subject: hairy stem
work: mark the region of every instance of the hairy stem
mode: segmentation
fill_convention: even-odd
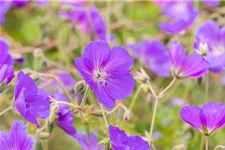
[[[208,102],[208,98],[209,86],[209,73],[206,74],[205,85],[205,98],[204,96],[205,102]]]
[[[208,150],[208,143],[209,145],[208,140],[208,136],[205,136],[205,150]]]
[[[0,113],[0,117],[2,115],[11,109],[12,109],[12,106],[11,106],[7,108]]]
[[[109,127],[108,123],[105,113],[103,106],[100,104],[101,109],[104,121],[107,129],[108,129],[108,125]]]
[[[155,119],[158,105],[158,101],[160,100],[156,99],[155,102],[154,106],[153,110],[154,108],[153,113],[152,120],[150,129],[149,140],[150,145],[152,141],[152,136],[153,132]]]
[[[139,86],[133,98],[129,107],[130,112],[134,106],[135,103],[140,92],[142,88],[142,86]]]
[[[82,99],[81,104],[80,103],[81,108],[85,105],[89,91],[89,86],[87,84],[85,91],[85,92]]]

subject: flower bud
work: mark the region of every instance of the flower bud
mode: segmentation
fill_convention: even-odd
[[[40,132],[39,134],[39,138],[42,139],[47,139],[48,138],[50,134],[47,132]]]
[[[85,89],[85,85],[86,85],[85,81],[80,81],[76,83],[74,87],[75,94],[78,94],[84,91]]]
[[[150,80],[149,76],[148,75],[143,68],[141,68],[139,73],[138,71],[135,76],[135,80],[141,84],[146,83]]]
[[[123,114],[125,121],[129,121],[131,119],[132,115],[131,111],[129,110],[125,110],[124,115]]]
[[[39,139],[36,141],[35,150],[43,150],[43,144],[41,140]]]

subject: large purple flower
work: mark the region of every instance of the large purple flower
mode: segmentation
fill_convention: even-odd
[[[13,79],[14,75],[13,67],[14,63],[13,59],[9,53],[9,46],[8,44],[4,39],[0,38],[0,59],[1,57],[0,62],[0,84],[3,83],[7,86],[11,81]]]
[[[78,134],[76,138],[80,146],[81,146],[83,150],[104,150],[104,145],[102,145],[98,144],[98,140],[96,136],[92,131],[89,135],[89,137],[86,133]]]
[[[9,134],[4,131],[0,131],[0,149],[3,150],[32,150],[34,147],[34,141],[33,137],[27,135],[27,128],[25,124],[23,122],[19,121],[15,121],[13,125],[12,126],[11,130]]]
[[[87,45],[84,50],[83,56],[75,60],[76,67],[83,78],[87,83],[93,90],[98,98],[98,99],[105,107],[109,108],[113,108],[115,104],[115,100],[118,99],[122,100],[126,98],[132,94],[135,85],[133,77],[130,72],[130,70],[133,65],[133,59],[126,50],[122,47],[118,46],[111,49],[107,43],[103,41],[99,41],[92,42]]]
[[[196,51],[199,55],[201,55],[205,56],[205,58],[209,63],[210,67],[210,71],[217,73],[222,72],[225,68],[225,27],[224,27],[220,29],[217,24],[213,21],[212,20],[208,20],[200,25],[197,30],[195,34],[196,38],[196,40],[194,44],[194,47]]]
[[[11,4],[11,2],[9,1],[0,1],[0,7],[1,5],[0,14],[0,25],[4,24],[5,20],[5,15],[9,9]]]
[[[107,35],[107,29],[106,24],[104,19],[100,14],[97,9],[93,6],[90,10],[87,9],[85,3],[83,2],[79,2],[79,1],[77,2],[69,2],[63,3],[63,6],[70,7],[70,11],[67,10],[66,12],[63,11],[58,14],[62,17],[62,18],[67,19],[72,23],[79,25],[79,26],[83,32],[88,33],[93,33],[96,38],[99,39],[103,40],[107,40],[107,38],[110,38],[110,40],[113,40],[113,38],[111,35]]]
[[[198,78],[202,76],[206,73],[207,73],[209,67],[208,64],[203,57],[196,54],[185,55],[185,51],[183,47],[179,41],[175,41],[169,46],[169,50],[170,60],[173,70],[172,71],[175,77],[180,78],[190,77],[193,78]]]
[[[31,123],[36,125],[39,129],[40,126],[36,119],[38,118],[42,118],[44,119],[48,118],[48,117],[50,113],[50,102],[48,98],[49,97],[42,96],[38,94],[38,90],[37,86],[32,78],[31,78],[27,75],[23,74],[25,73],[21,71],[18,74],[18,78],[16,82],[16,85],[14,93],[15,95],[15,107],[18,111],[25,119]]]
[[[158,40],[154,40],[150,41],[146,40],[138,44],[129,44],[128,46],[134,53],[137,57],[143,60],[150,70],[157,74],[159,76],[165,77],[169,77],[170,75],[170,67],[169,56],[167,52],[164,50],[166,49],[164,45]]]
[[[29,2],[29,0],[13,0],[12,3],[14,6],[18,7],[22,7],[26,6]]]
[[[181,34],[185,32],[188,28],[190,28],[195,21],[199,13],[196,9],[192,1],[169,1],[164,3],[163,2],[162,9],[163,13],[171,20],[173,20],[169,23],[162,23],[159,25],[160,29],[170,34]]]
[[[110,125],[108,129],[109,131],[110,140],[112,147],[113,150],[150,150],[150,146],[149,146],[148,142],[144,141],[141,137],[137,136],[127,136],[125,132],[124,131],[119,129],[118,127],[113,127],[115,126]]]
[[[71,112],[69,107],[66,105],[64,105],[60,104],[59,107],[57,114],[57,117],[56,124],[68,134],[72,136],[72,137],[76,137],[76,129],[74,127],[74,116],[72,112]],[[56,92],[53,96],[55,100],[64,102],[68,102],[68,101],[65,95],[62,94],[58,92]]]
[[[225,105],[224,103],[216,102],[210,102],[202,106],[202,108],[201,108],[194,106],[186,106],[181,109],[180,115],[183,120],[187,123],[191,125],[192,127],[206,135],[210,135],[224,126],[225,126]]]

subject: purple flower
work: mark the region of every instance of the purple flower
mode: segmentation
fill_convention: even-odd
[[[221,128],[225,125],[225,105],[224,103],[216,102],[210,102],[202,106],[202,108],[201,108],[194,106],[187,106],[183,107],[180,113],[181,118],[187,123],[197,130],[206,135],[210,135]]]
[[[78,134],[77,138],[76,138],[79,144],[82,148],[84,150],[104,150],[104,146],[103,145],[99,145],[98,142],[98,140],[95,134],[91,132],[89,135],[89,137],[86,133]]]
[[[122,47],[118,46],[111,49],[107,43],[103,41],[98,40],[90,43],[85,47],[84,52],[82,57],[76,59],[75,62],[77,68],[82,77],[93,90],[95,93],[100,103],[102,103],[105,107],[109,108],[113,108],[115,104],[115,100],[118,99],[122,100],[126,98],[132,94],[135,84],[133,77],[130,72],[130,70],[133,65],[133,59],[126,50]]]
[[[12,3],[14,6],[18,7],[22,7],[26,6],[29,2],[29,0],[13,0]]]
[[[34,147],[34,141],[33,137],[27,135],[27,128],[25,124],[23,122],[19,121],[15,121],[11,129],[9,134],[4,131],[0,131],[0,149],[3,150],[32,150]]]
[[[13,67],[14,63],[13,59],[9,53],[9,46],[8,44],[4,39],[0,38],[0,59],[1,57],[0,62],[0,84],[4,83],[6,87],[11,81],[14,77],[14,72]]]
[[[59,13],[60,16],[65,19],[69,20],[71,23],[79,25],[79,26],[83,32],[88,33],[93,33],[94,35],[97,39],[106,40],[107,40],[108,37],[112,42],[114,39],[115,38],[111,35],[107,35],[107,27],[104,18],[101,16],[96,7],[93,6],[90,10],[87,9],[85,4],[87,4],[83,2],[79,2],[69,2],[63,3],[63,6],[67,8],[68,6],[70,9],[70,10],[65,12],[63,11]]]
[[[138,44],[129,44],[128,46],[134,53],[137,57],[142,59],[148,67],[148,68],[159,76],[165,77],[169,77],[170,75],[170,67],[169,56],[167,52],[164,50],[166,49],[164,45],[160,41],[155,39],[155,40],[150,41],[146,40]]]
[[[203,3],[209,6],[218,6],[220,2],[220,0],[201,0]]]
[[[213,73],[218,73],[222,72],[225,68],[225,27],[224,27],[220,29],[214,21],[210,20],[208,20],[200,25],[197,29],[195,34],[196,40],[194,44],[194,47],[197,54],[205,56],[205,58],[208,62],[209,63],[210,71],[215,72]]]
[[[179,41],[175,41],[169,46],[169,50],[170,60],[173,70],[172,71],[175,77],[180,78],[190,77],[193,78],[198,78],[204,75],[208,70],[208,64],[203,57],[196,54],[185,55],[185,51],[183,47]]]
[[[30,76],[24,74],[24,72],[20,71],[18,74],[18,78],[16,82],[16,85],[14,93],[15,95],[15,107],[18,111],[25,119],[31,123],[36,125],[39,129],[40,126],[36,119],[39,118],[47,119],[50,114],[50,102],[48,98],[44,96],[39,95],[37,86],[33,79],[29,77]]]
[[[76,129],[74,127],[74,116],[72,112],[71,112],[69,107],[66,105],[61,105],[63,104],[59,105],[59,108],[57,113],[57,117],[56,124],[68,134],[72,136],[72,137],[76,137]],[[64,102],[68,102],[68,101],[65,95],[62,94],[58,92],[56,92],[53,96],[55,100]]]
[[[49,0],[36,0],[36,2],[39,7],[43,7],[47,5],[49,2]]]
[[[181,34],[185,32],[188,28],[190,28],[195,21],[199,14],[199,13],[194,6],[193,2],[191,1],[170,1],[163,3],[162,8],[163,13],[172,21],[169,23],[161,23],[159,26],[161,30],[170,34]]]
[[[141,137],[137,136],[127,136],[125,132],[124,131],[119,129],[118,127],[115,127],[111,125],[108,128],[109,132],[110,140],[112,147],[113,150],[150,150],[150,146],[149,146],[148,142],[144,141]]]
[[[0,1],[0,7],[1,5],[0,14],[0,25],[4,24],[5,20],[5,15],[9,9],[11,4],[11,2],[9,1]]]

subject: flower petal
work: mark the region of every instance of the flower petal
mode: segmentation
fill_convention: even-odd
[[[202,76],[206,73],[207,73],[209,66],[207,62],[205,61],[203,57],[198,55],[194,53],[195,54],[193,54],[186,56],[182,65],[181,70],[182,70],[180,76],[190,77],[194,78],[198,78]]]
[[[135,87],[135,84],[133,76],[129,73],[127,75],[123,76],[124,77],[118,79],[116,78],[109,78],[107,82],[107,84],[108,85],[104,86],[105,90],[109,96],[115,99],[119,99],[122,100],[126,98],[131,95],[132,95],[134,87]]]
[[[202,110],[200,114],[200,118],[202,123],[209,131],[209,133],[214,130],[216,129],[217,130],[225,125],[225,105],[224,103],[216,102],[210,102],[204,105],[203,104]]]
[[[179,41],[173,41],[169,47],[169,54],[171,63],[177,72],[181,67],[181,65],[182,65],[185,58],[185,51],[183,47]]]
[[[131,68],[134,64],[134,62],[133,57],[129,54],[127,50],[120,46],[116,46],[111,49],[111,56],[107,63],[103,69],[103,70],[108,71],[109,76],[112,78],[119,78],[129,73]]]
[[[33,149],[34,145],[34,140],[31,136],[27,136],[27,128],[25,124],[23,122],[19,121],[15,121],[11,129],[10,134],[10,138],[12,142],[14,149],[23,150],[29,150]]]
[[[197,130],[201,132],[202,132],[202,126],[200,118],[200,113],[201,109],[195,106],[186,106],[182,108],[180,112],[180,115],[182,119],[183,120],[187,123],[193,127]]]
[[[70,111],[68,112],[64,115],[59,116],[59,117],[56,123],[57,123],[58,126],[65,131],[65,132],[73,137],[76,137],[76,129],[74,127],[74,116]]]
[[[202,0],[202,2],[209,6],[218,6],[220,2],[220,0]]]
[[[150,150],[150,147],[147,141],[144,141],[141,137],[137,136],[130,136],[128,137],[130,149],[141,150]]]
[[[0,143],[0,149],[3,150],[8,150],[13,149],[13,146],[12,148],[13,144],[10,138],[10,137],[6,132],[2,131],[0,131],[0,141],[1,145]]]
[[[112,145],[112,148],[115,149],[115,147],[119,146],[123,144],[126,144],[127,142],[128,137],[127,136],[125,132],[124,131],[119,129],[118,127],[115,127],[111,125],[108,127],[110,139],[110,141]]]
[[[96,41],[92,42],[91,42],[86,46],[84,50],[83,57],[84,57],[90,60],[90,63],[93,64],[94,68],[103,67],[105,66],[108,61],[110,57],[110,48],[107,42],[99,40]]]

